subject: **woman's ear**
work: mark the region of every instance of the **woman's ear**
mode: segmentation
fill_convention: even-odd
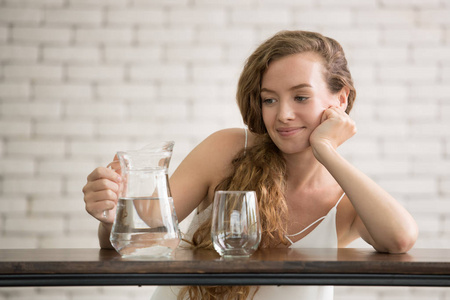
[[[338,94],[339,106],[341,108],[345,111],[347,108],[348,102],[348,98],[350,91],[350,89],[346,86],[344,86]]]

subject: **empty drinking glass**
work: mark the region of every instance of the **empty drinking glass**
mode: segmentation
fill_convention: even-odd
[[[211,232],[213,244],[216,251],[223,257],[247,257],[253,254],[258,248],[261,238],[261,227],[256,193],[253,191],[217,191],[214,198],[212,222]]]

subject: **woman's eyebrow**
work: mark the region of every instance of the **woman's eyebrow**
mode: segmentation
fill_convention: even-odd
[[[294,86],[289,89],[290,90],[294,90],[304,88],[312,88],[312,85],[305,83],[301,83],[303,84],[299,84]],[[274,93],[276,92],[272,90],[267,88],[262,88],[260,92],[270,92]]]

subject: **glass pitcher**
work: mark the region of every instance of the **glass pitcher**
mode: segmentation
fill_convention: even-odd
[[[177,247],[181,239],[181,235],[179,231],[177,217],[175,212],[170,190],[168,176],[168,168],[172,153],[174,142],[165,142],[149,145],[139,150],[122,152],[117,153],[121,168],[122,180],[122,185],[119,195],[115,218],[110,237],[111,245],[124,257],[161,257],[170,256],[171,252]]]

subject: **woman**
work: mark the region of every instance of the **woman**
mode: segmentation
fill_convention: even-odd
[[[360,236],[379,252],[400,253],[408,251],[416,241],[418,232],[416,223],[407,211],[390,195],[338,154],[336,148],[356,133],[355,123],[348,116],[356,96],[352,80],[342,48],[336,41],[313,32],[295,31],[283,31],[261,44],[247,61],[238,83],[237,100],[244,121],[249,130],[227,129],[214,133],[197,146],[181,163],[170,179],[175,208],[179,219],[183,220],[197,207],[198,212],[191,225],[188,235],[194,247],[212,247],[210,234],[211,206],[215,190],[256,190],[258,197],[263,233],[260,247],[344,247]],[[332,287],[265,287],[163,287],[156,290],[154,298],[227,299],[273,299],[282,295],[299,299],[333,299]],[[100,221],[99,236],[101,247],[111,247],[108,239],[114,217],[102,218],[102,212],[115,206],[121,178],[113,171],[105,168],[97,168],[89,176],[84,191],[87,211]]]

